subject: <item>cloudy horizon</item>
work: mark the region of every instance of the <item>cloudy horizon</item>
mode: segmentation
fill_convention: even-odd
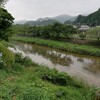
[[[39,18],[50,17],[52,17],[60,15],[65,14],[73,16],[76,16],[81,14],[86,15],[91,13],[99,9],[100,7],[100,0],[75,0],[75,2],[72,1],[74,0],[50,0],[52,1],[46,0],[8,0],[10,1],[6,4],[6,8],[15,18],[15,20],[35,20]]]

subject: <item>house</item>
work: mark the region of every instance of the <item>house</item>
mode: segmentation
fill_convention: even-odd
[[[80,28],[78,28],[79,31],[84,32],[88,31],[91,27],[90,27],[87,25],[81,25]]]

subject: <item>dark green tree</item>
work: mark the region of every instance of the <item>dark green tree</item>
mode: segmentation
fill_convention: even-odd
[[[14,19],[10,13],[7,13],[9,12],[5,9],[0,7],[0,39],[8,40],[8,38],[10,35],[8,32],[10,27],[11,27],[12,24]]]
[[[77,33],[77,29],[76,28],[72,28],[74,27],[70,25],[65,25],[63,29],[63,35],[67,37],[68,38],[70,37],[68,35],[72,34],[76,34]]]
[[[46,25],[48,26],[41,27],[41,36],[44,38],[50,38],[50,35],[52,31],[51,25]]]
[[[59,39],[61,34],[64,32],[64,25],[60,23],[57,22],[53,24],[52,27],[52,37],[55,39]]]

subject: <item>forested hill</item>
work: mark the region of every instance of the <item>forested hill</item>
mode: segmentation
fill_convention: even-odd
[[[90,14],[87,16],[85,16],[79,15],[75,21],[73,22],[76,24],[80,23],[81,24],[86,24],[90,26],[93,26],[100,25],[100,9],[97,9],[99,10],[95,12]]]
[[[24,24],[33,25],[44,25],[42,26],[52,24],[56,22],[64,23],[65,21],[70,20],[75,20],[73,18],[75,17],[65,14],[57,16],[53,17],[50,17],[40,18],[34,21],[29,21]]]
[[[24,24],[30,25],[34,25],[32,26],[37,25],[41,26],[42,24],[42,26],[52,24],[58,21],[50,19],[49,19],[48,20],[38,21],[29,21]]]
[[[40,18],[36,20],[26,21],[25,20],[23,24],[23,22],[24,21],[15,21],[15,24],[22,24],[34,25],[32,26],[37,25],[41,25],[45,26],[43,25],[54,24],[52,23],[57,22],[64,23],[66,21],[71,20],[69,21],[73,21],[77,18],[76,17],[65,14],[63,14],[58,16],[52,17],[48,17]]]

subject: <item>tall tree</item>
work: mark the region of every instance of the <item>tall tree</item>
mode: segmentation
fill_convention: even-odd
[[[58,22],[55,22],[52,26],[52,30],[54,39],[59,39],[61,34],[62,32],[63,34],[64,29],[64,25]]]
[[[0,8],[0,40],[5,39],[3,40],[8,40],[9,35],[10,37],[9,28],[10,28],[12,24],[14,19],[12,15],[5,9],[1,7]]]
[[[11,35],[9,31],[10,31],[9,27],[10,28],[12,24],[14,19],[12,15],[5,9],[4,8],[5,3],[9,0],[0,0],[0,40],[8,40],[8,37]]]

